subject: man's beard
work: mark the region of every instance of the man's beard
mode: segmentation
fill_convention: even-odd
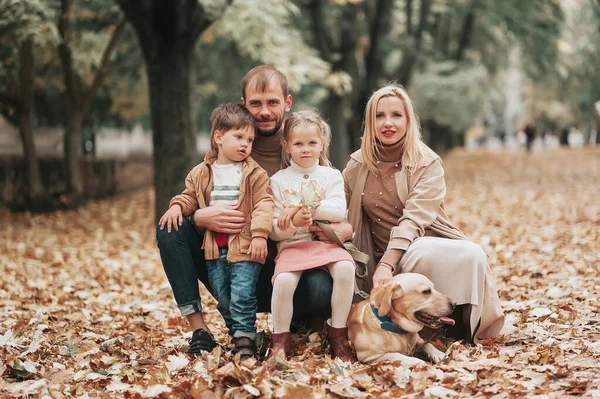
[[[265,137],[270,137],[278,133],[281,128],[282,124],[282,121],[276,121],[276,125],[273,129],[265,130],[267,131],[261,130],[259,128],[258,133],[259,135]]]

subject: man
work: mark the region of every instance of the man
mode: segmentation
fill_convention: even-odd
[[[157,239],[164,270],[171,285],[175,299],[182,315],[186,317],[194,332],[187,353],[199,354],[203,351],[210,351],[217,345],[204,320],[197,281],[200,280],[210,290],[205,260],[202,249],[203,233],[204,229],[227,234],[239,234],[242,230],[246,219],[245,215],[233,206],[210,206],[196,211],[191,220],[184,218],[183,223],[177,230],[170,233],[157,227]],[[281,162],[281,146],[279,137],[285,114],[290,111],[292,104],[292,97],[288,92],[287,77],[270,65],[262,65],[249,70],[242,82],[242,103],[253,115],[257,123],[258,133],[253,144],[252,158],[265,169],[270,176],[278,170]],[[328,313],[332,287],[332,280],[328,273],[319,269],[304,272],[298,285],[294,298],[294,317],[296,321]],[[270,311],[272,289],[271,278],[273,274],[276,246],[270,241],[268,258],[262,269],[257,286],[258,312]],[[352,228],[347,222],[332,226],[342,241],[350,239]],[[311,227],[319,239],[326,240],[326,236],[317,227]]]

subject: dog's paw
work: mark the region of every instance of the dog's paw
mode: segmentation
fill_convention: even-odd
[[[420,359],[413,357],[405,356],[401,361],[402,366],[408,367],[419,366],[423,366],[428,364],[424,361]]]
[[[445,353],[439,350],[429,343],[427,343],[424,347],[423,349],[432,363],[436,364],[437,363],[444,359],[445,355]]]
[[[432,363],[436,364],[443,360],[445,356],[445,354],[444,353],[438,350],[435,351],[438,353],[429,354],[429,357],[432,362]]]

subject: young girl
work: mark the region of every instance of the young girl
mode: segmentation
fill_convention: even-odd
[[[355,266],[350,254],[344,249],[332,242],[316,241],[308,228],[316,221],[339,222],[345,218],[346,204],[343,178],[339,171],[332,168],[328,158],[328,150],[331,138],[330,128],[318,114],[312,111],[302,111],[290,114],[285,124],[282,136],[283,162],[286,167],[270,178],[275,205],[273,228],[270,238],[278,242],[278,255],[275,260],[275,270],[273,279],[272,314],[273,320],[272,351],[284,351],[286,358],[291,351],[290,330],[293,308],[293,296],[299,280],[304,270],[315,268],[325,268],[332,275],[333,289],[331,300],[332,317],[325,323],[333,355],[344,361],[354,360],[347,338],[347,328],[346,323],[353,297]]]

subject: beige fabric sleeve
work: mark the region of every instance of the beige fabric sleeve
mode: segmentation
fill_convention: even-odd
[[[174,202],[180,204],[182,209],[182,214],[185,216],[189,216],[193,214],[199,208],[199,204],[197,198],[198,193],[194,178],[200,174],[199,168],[203,165],[201,164],[192,169],[188,174],[185,181],[185,187],[184,191],[180,194],[172,198],[169,204],[169,208]]]
[[[444,171],[441,164],[441,159],[437,159],[425,168],[414,187],[409,193],[402,215],[398,222],[398,226],[392,228],[387,249],[406,250],[410,244],[415,238],[422,237],[426,228],[432,224],[437,217],[440,206],[444,199],[446,192],[446,187],[444,177]]]

